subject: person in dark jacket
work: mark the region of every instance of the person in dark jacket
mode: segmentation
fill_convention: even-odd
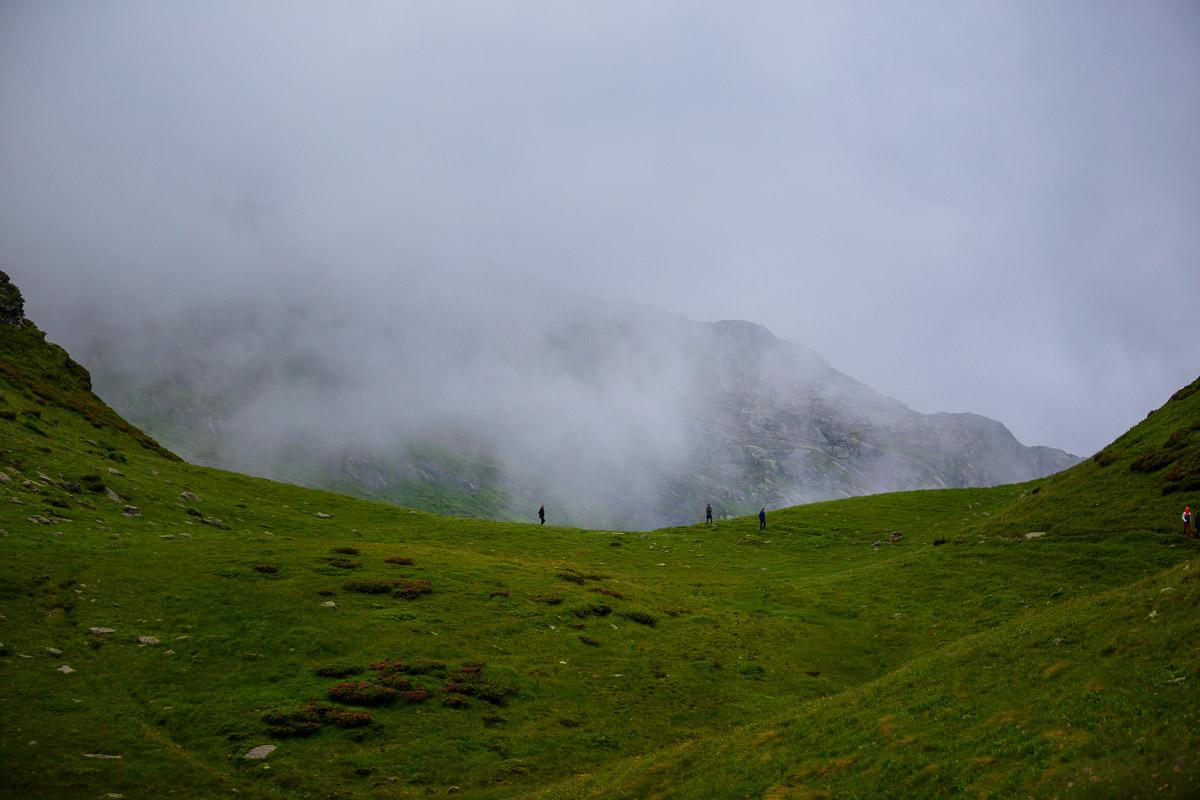
[[[711,504],[706,504],[706,525],[711,524],[713,520],[713,512]]]
[[[1185,506],[1185,508],[1182,516],[1183,526],[1183,536],[1188,537],[1192,535],[1192,516],[1190,510],[1190,506]]]
[[[543,525],[545,524],[545,508],[543,503],[539,508],[538,515],[540,520],[540,524]]]
[[[760,510],[759,515],[760,530],[766,529],[766,521],[765,506]]]

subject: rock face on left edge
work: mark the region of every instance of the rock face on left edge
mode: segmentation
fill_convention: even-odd
[[[19,290],[11,281],[7,273],[0,271],[0,324],[15,325],[21,325],[25,323],[23,298]]]

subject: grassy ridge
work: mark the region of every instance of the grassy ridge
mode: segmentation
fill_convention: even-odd
[[[1186,494],[1168,476],[1200,455],[1200,393],[1185,391],[1091,462],[1044,481],[994,489],[902,493],[811,505],[772,514],[767,532],[752,517],[701,527],[624,534],[446,518],[183,464],[105,410],[79,371],[54,384],[64,357],[26,329],[0,330],[0,472],[0,548],[0,728],[1,789],[9,796],[212,796],[236,790],[242,797],[629,796],[1112,795],[1189,795],[1197,786],[1196,704],[1194,544],[1178,537],[1176,520]],[[425,674],[392,676],[428,699],[362,708],[373,720],[366,727],[341,729],[322,705],[319,730],[307,737],[278,737],[270,721],[324,702],[340,680],[384,681],[372,662],[444,662]],[[252,746],[277,745],[265,763],[241,758]],[[340,679],[317,675],[318,667],[361,669]]]

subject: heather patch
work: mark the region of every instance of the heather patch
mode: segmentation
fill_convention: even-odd
[[[394,688],[366,681],[349,681],[337,684],[328,690],[329,697],[334,700],[349,705],[373,706],[390,704],[395,701],[397,692]]]

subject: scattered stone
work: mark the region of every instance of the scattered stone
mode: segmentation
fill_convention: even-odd
[[[1047,533],[1038,531],[1036,532],[1030,532],[1025,534],[1024,537],[1025,539],[1030,540],[1042,537]]]
[[[58,671],[64,674],[70,674],[76,671],[68,665],[64,664],[57,668],[57,672]]]
[[[22,489],[35,493],[38,492],[39,487],[35,482],[28,480],[24,480],[22,483]]]
[[[195,494],[189,491],[184,490],[181,494],[181,498],[187,501],[192,502],[200,502],[201,498]]]
[[[102,800],[124,800],[125,795],[119,793],[111,792],[103,796]]]
[[[320,519],[328,519],[332,518],[332,515],[322,512],[318,512],[314,515]]]
[[[122,512],[124,516],[131,517],[136,517],[141,516],[140,508],[130,505],[125,505]]]
[[[174,534],[165,534],[160,536],[161,539],[165,539],[172,540],[176,538]]]
[[[154,476],[158,476],[160,474],[158,470],[152,467],[149,470],[150,474]]]
[[[115,754],[89,753],[83,753],[82,756],[86,758],[109,760],[118,760],[123,759],[123,755]]]
[[[243,756],[244,759],[253,760],[261,760],[265,758],[278,748],[274,745],[267,744],[258,746],[252,749]]]
[[[229,530],[228,526],[219,519],[206,517],[201,519],[201,523],[222,530]]]
[[[104,492],[106,498],[115,503],[120,504],[122,503],[122,498],[114,491],[109,487],[106,486]]]
[[[107,627],[89,627],[89,633],[95,635],[105,635],[115,633],[116,629],[111,628]]]
[[[143,645],[154,645],[159,644],[160,640],[155,637],[146,635],[138,636],[138,642]]]
[[[63,650],[53,647],[46,647],[45,650],[49,655],[57,657],[63,654]]]
[[[27,521],[33,524],[39,524],[46,525],[53,524],[51,520],[43,516],[37,515],[27,516]]]
[[[889,542],[894,543],[899,542],[903,537],[903,533],[893,531],[889,536]]]
[[[191,533],[184,532],[177,535],[181,538],[185,538],[189,539],[193,538]]]
[[[51,482],[54,480],[50,476],[43,472],[39,471],[37,473],[38,478],[46,482]]]
[[[871,544],[874,549],[878,549],[884,543],[881,541],[876,541]]]
[[[124,473],[113,467],[109,467],[107,470],[109,474],[117,476],[124,476]]]
[[[6,473],[0,472],[0,483],[7,483],[11,481],[11,479]]]
[[[333,601],[324,601],[321,605],[326,608],[337,609],[337,604]]]

